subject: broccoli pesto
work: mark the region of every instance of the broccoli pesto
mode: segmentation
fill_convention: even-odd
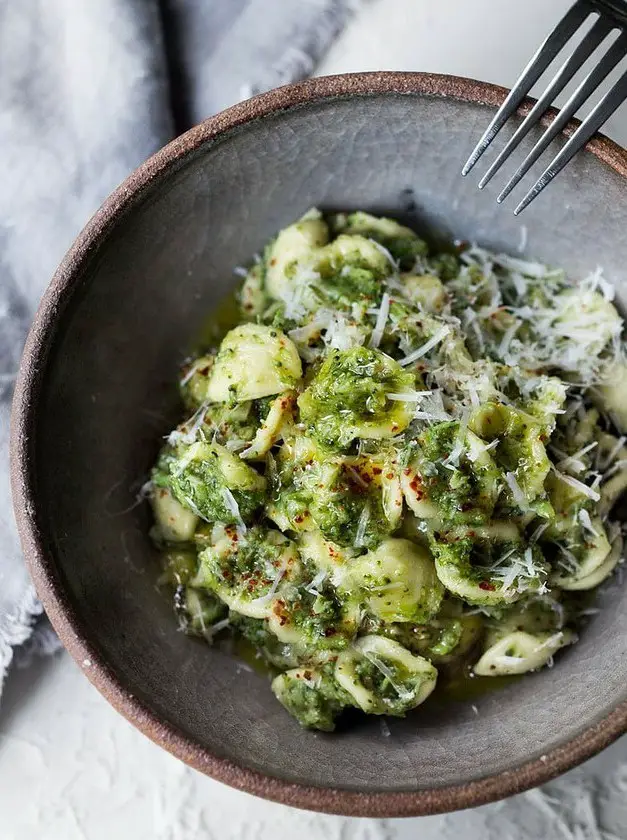
[[[598,272],[577,283],[556,270],[471,246],[438,254],[409,227],[359,211],[325,216],[314,209],[278,233],[247,273],[238,294],[239,322],[184,366],[179,385],[187,417],[169,435],[151,475],[152,535],[163,553],[161,582],[173,588],[175,609],[183,630],[211,642],[222,633],[251,646],[273,671],[272,692],[302,726],[329,732],[347,708],[374,715],[405,716],[427,699],[437,685],[463,673],[492,677],[523,674],[550,665],[556,652],[576,641],[582,595],[607,579],[622,560],[621,528],[612,518],[612,507],[627,485],[627,356],[611,287]]]

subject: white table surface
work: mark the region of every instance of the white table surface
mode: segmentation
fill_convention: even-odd
[[[14,670],[8,681],[0,715],[0,840],[186,840],[207,838],[225,840],[290,840],[297,833],[308,840],[393,840],[397,838],[491,840],[624,840],[627,836],[627,743],[624,739],[587,764],[545,787],[500,803],[450,815],[406,820],[363,820],[309,814],[267,802],[232,790],[191,770],[139,734],[106,703],[64,651],[25,670]],[[568,4],[569,0],[380,0],[368,0],[363,5],[317,71],[322,74],[356,70],[407,69],[451,73],[511,85],[524,63]],[[607,133],[627,146],[627,111],[626,107],[608,123]]]

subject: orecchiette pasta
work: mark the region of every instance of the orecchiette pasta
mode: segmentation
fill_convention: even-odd
[[[152,504],[156,525],[162,538],[167,542],[188,542],[192,540],[199,518],[187,508],[180,504],[166,488],[158,488],[152,495]]]
[[[359,638],[351,648],[339,655],[335,668],[335,678],[341,687],[363,711],[373,714],[401,715],[423,702],[435,688],[438,673],[427,659],[412,654],[400,644],[384,637],[370,635]]]
[[[480,676],[498,676],[520,674],[539,669],[544,666],[559,649],[573,642],[575,638],[571,630],[560,630],[552,634],[533,634],[523,631],[514,631],[504,636],[488,648],[474,666],[474,673]]]
[[[328,227],[318,214],[312,212],[294,224],[283,229],[269,247],[265,263],[265,286],[269,295],[275,299],[281,300],[287,297],[294,284],[294,276],[300,264],[304,264],[315,255],[317,249],[328,241]]]
[[[291,340],[278,329],[255,324],[244,324],[230,331],[223,341],[211,372],[207,390],[207,399],[212,402],[221,402],[253,400],[283,392],[297,385],[302,376],[302,367],[299,355]]]
[[[361,211],[325,215],[314,209],[278,233],[248,269],[240,268],[239,323],[231,319],[216,347],[210,340],[182,368],[178,386],[187,417],[167,437],[149,483],[155,523],[152,533],[164,559],[159,584],[173,588],[176,613],[184,630],[212,642],[227,630],[273,669],[272,691],[301,726],[330,732],[344,710],[403,716],[423,702],[439,683],[457,697],[469,677],[512,677],[550,665],[558,650],[575,642],[582,622],[582,594],[606,580],[622,560],[622,527],[612,519],[614,505],[627,486],[627,353],[611,288],[598,271],[577,283],[560,271],[467,244],[436,251],[414,231],[396,221]]]
[[[437,613],[441,603],[444,590],[436,575],[433,561],[428,550],[406,539],[390,538],[381,543],[379,547],[352,561],[348,573],[344,575],[339,586],[341,590],[357,600],[365,603],[372,614],[385,622],[402,622],[425,623]]]

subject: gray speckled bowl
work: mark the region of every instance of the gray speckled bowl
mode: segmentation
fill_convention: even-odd
[[[476,700],[477,714],[469,704],[425,707],[405,720],[390,722],[391,737],[383,738],[377,718],[335,737],[305,732],[278,706],[264,677],[241,669],[235,659],[178,634],[169,606],[155,589],[155,558],[147,537],[149,514],[144,506],[132,508],[134,493],[178,411],[172,383],[189,343],[218,299],[233,285],[232,266],[246,262],[275,231],[312,206],[369,209],[395,214],[457,236],[516,253],[522,236],[522,223],[494,203],[494,194],[460,177],[460,167],[505,92],[470,80],[415,74],[378,73],[315,80],[272,92],[237,106],[188,132],[145,163],[113,194],[80,235],[49,286],[27,342],[15,397],[12,464],[16,514],[27,559],[44,605],[68,649],[102,693],[141,730],[194,767],[238,788],[297,806],[348,814],[390,816],[431,813],[476,805],[541,783],[597,752],[625,730],[627,719],[627,606],[618,586],[603,597],[603,607],[574,647],[561,654],[555,667]],[[600,138],[579,156],[523,216],[529,253],[579,274],[600,264],[627,298],[626,152]]]

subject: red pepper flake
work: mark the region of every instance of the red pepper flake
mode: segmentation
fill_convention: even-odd
[[[419,477],[416,474],[411,481],[409,486],[418,500],[423,499],[424,493],[421,488]]]
[[[495,589],[495,585],[486,581],[481,581],[479,584],[479,588],[485,591],[494,591]]]

